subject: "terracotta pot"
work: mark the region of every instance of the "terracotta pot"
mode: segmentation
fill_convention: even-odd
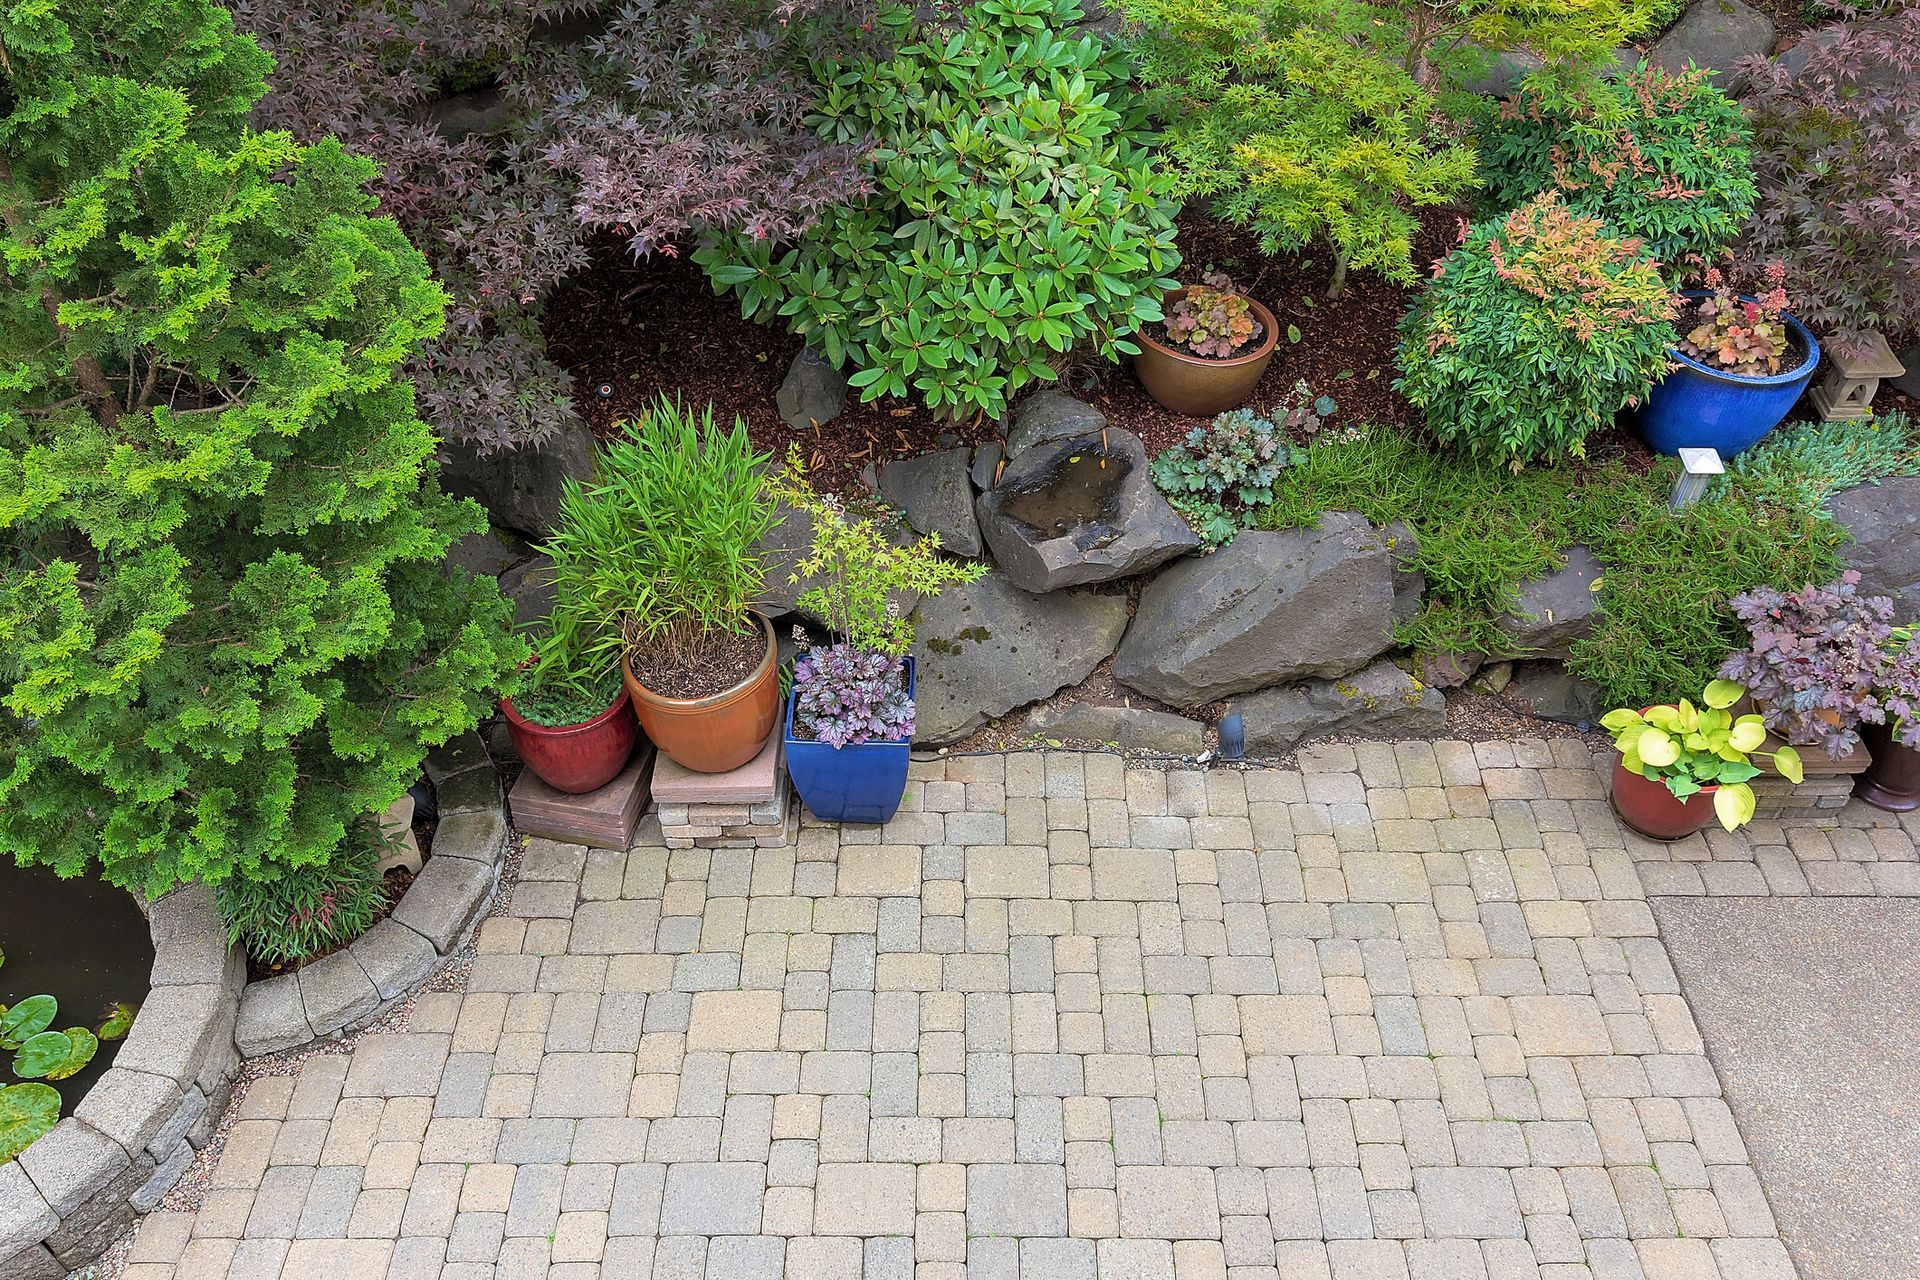
[[[1920,751],[1894,741],[1889,725],[1861,725],[1861,735],[1871,754],[1871,765],[1857,779],[1853,795],[1869,804],[1891,812],[1909,812],[1920,808]]]
[[[1616,759],[1612,777],[1612,800],[1615,810],[1627,825],[1641,834],[1656,840],[1677,840],[1702,829],[1715,818],[1713,798],[1718,786],[1707,785],[1683,802],[1675,797],[1663,780],[1645,778],[1628,770]]]
[[[1263,327],[1263,338],[1250,353],[1226,359],[1214,359],[1193,355],[1160,342],[1143,330],[1133,335],[1142,349],[1134,358],[1135,373],[1154,400],[1172,412],[1206,418],[1239,406],[1249,397],[1266,370],[1275,349],[1279,330],[1274,316],[1264,305],[1249,299],[1253,313]],[[1183,286],[1166,296],[1167,308],[1183,297],[1191,286]]]
[[[573,794],[589,793],[607,784],[625,768],[637,740],[639,728],[629,694],[624,689],[610,707],[587,721],[565,726],[546,726],[527,721],[517,711],[510,698],[502,698],[501,707],[514,748],[528,768],[555,790]]]
[[[765,640],[765,655],[751,674],[730,689],[703,698],[683,699],[657,695],[640,684],[627,660],[622,663],[623,678],[641,725],[657,748],[683,767],[696,772],[723,773],[753,760],[776,728],[780,703],[775,639],[771,623],[756,611],[752,616]]]

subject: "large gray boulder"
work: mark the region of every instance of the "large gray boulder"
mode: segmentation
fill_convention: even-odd
[[[1395,591],[1392,555],[1385,536],[1355,512],[1324,512],[1319,529],[1241,532],[1231,545],[1210,556],[1174,565],[1149,583],[1112,668],[1116,679],[1171,706],[1195,706],[1226,696],[1310,677],[1335,677],[1358,669],[1391,646]]]
[[[1649,64],[1676,73],[1691,65],[1713,71],[1715,80],[1723,90],[1735,87],[1745,78],[1736,72],[1741,59],[1769,54],[1775,39],[1775,29],[1767,15],[1740,0],[1695,0],[1648,54]]]
[[[1099,433],[1029,447],[1016,454],[995,487],[979,496],[975,505],[982,537],[1014,585],[1039,593],[1112,580],[1145,572],[1200,547],[1200,539],[1153,485],[1144,444],[1130,432],[1110,427]]]
[[[810,347],[803,347],[796,356],[776,394],[776,407],[782,419],[797,430],[828,423],[844,412],[848,388],[847,380],[834,366]]]
[[[1517,590],[1514,608],[1498,625],[1511,637],[1517,649],[1531,657],[1567,658],[1574,642],[1590,634],[1598,604],[1597,587],[1603,571],[1588,549],[1577,544],[1568,550],[1564,567],[1523,581]]]
[[[515,627],[523,628],[545,621],[552,613],[556,594],[553,579],[553,561],[544,554],[534,554],[508,568],[498,576],[501,592],[515,604]]]
[[[1889,380],[1889,385],[1911,397],[1920,398],[1920,341],[1898,354],[1898,358],[1904,367],[1905,372]]]
[[[1084,680],[1114,649],[1125,629],[1127,609],[1124,597],[1076,591],[1037,595],[1021,591],[1002,573],[990,572],[974,582],[951,585],[920,603],[913,616],[916,626],[916,743],[939,744],[957,740],[994,718]]]
[[[1829,509],[1834,521],[1846,529],[1851,541],[1842,553],[1849,567],[1861,573],[1861,593],[1893,597],[1897,622],[1920,620],[1920,477],[1900,477],[1845,490],[1831,498]]]
[[[1447,730],[1446,699],[1437,689],[1423,685],[1390,661],[1381,660],[1352,675],[1336,680],[1315,680],[1249,694],[1230,703],[1229,713],[1238,712],[1243,718],[1247,751],[1259,755],[1280,754],[1309,739],[1335,734],[1353,734],[1375,737],[1418,737],[1443,735]]]
[[[444,444],[440,479],[445,490],[457,496],[473,498],[487,509],[493,524],[528,536],[543,537],[551,532],[558,517],[564,483],[569,478],[584,482],[594,477],[596,444],[585,422],[576,418],[568,420],[544,445],[480,456],[471,446],[453,443]]]
[[[945,549],[960,556],[977,557],[983,548],[974,506],[974,495],[969,473],[969,449],[958,446],[889,463],[878,470],[879,496],[900,508],[907,522],[920,533],[938,535]]]
[[[1056,390],[1047,389],[1033,393],[1021,402],[1007,437],[1005,452],[1010,459],[1024,451],[1047,443],[1072,439],[1096,433],[1108,425],[1103,412]]]
[[[1423,572],[1417,567],[1420,545],[1417,535],[1404,522],[1396,521],[1386,526],[1383,531],[1393,568],[1394,598],[1393,618],[1396,623],[1409,621],[1422,611],[1427,584]]]

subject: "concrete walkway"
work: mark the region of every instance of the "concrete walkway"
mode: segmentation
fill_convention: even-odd
[[[1615,822],[1583,744],[1380,743],[1306,750],[1299,771],[1155,771],[1077,752],[984,756],[917,764],[904,812],[884,829],[804,827],[797,849],[604,853],[533,840],[512,895],[485,925],[463,990],[419,996],[404,1027],[253,1082],[238,1096],[204,1194],[150,1217],[135,1243],[128,1279],[449,1277],[455,1280],[758,1280],[762,1277],[1095,1280],[1782,1280],[1796,1273],[1651,910],[1642,874],[1746,851],[1762,893],[1785,867],[1760,868],[1753,848],[1802,849],[1783,832],[1677,849],[1631,840]],[[1915,863],[1910,832],[1871,837],[1876,863]],[[1862,872],[1854,882],[1898,893],[1911,878]]]

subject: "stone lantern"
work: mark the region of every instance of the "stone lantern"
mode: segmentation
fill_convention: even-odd
[[[1863,419],[1871,415],[1871,405],[1881,379],[1900,377],[1906,368],[1893,353],[1883,334],[1869,331],[1858,349],[1843,352],[1837,343],[1828,348],[1832,364],[1825,378],[1811,390],[1812,400],[1824,421]]]

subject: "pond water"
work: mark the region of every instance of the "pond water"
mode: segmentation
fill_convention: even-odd
[[[148,922],[130,895],[88,876],[64,881],[46,867],[18,868],[0,855],[0,948],[6,956],[0,967],[0,1003],[11,1004],[30,995],[45,993],[56,998],[60,1010],[52,1029],[82,1026],[96,1030],[110,1005],[122,1000],[137,1006],[147,996],[153,953]],[[62,1095],[66,1114],[108,1066],[120,1042],[103,1042],[89,1066],[65,1081],[51,1082]],[[0,1066],[0,1083],[14,1083],[9,1056]]]
[[[1002,511],[1044,537],[1072,536],[1081,547],[1105,544],[1120,532],[1114,525],[1116,502],[1132,469],[1132,462],[1122,451],[1108,451],[1088,440],[1069,442],[1036,474],[1006,489],[1002,498]]]

